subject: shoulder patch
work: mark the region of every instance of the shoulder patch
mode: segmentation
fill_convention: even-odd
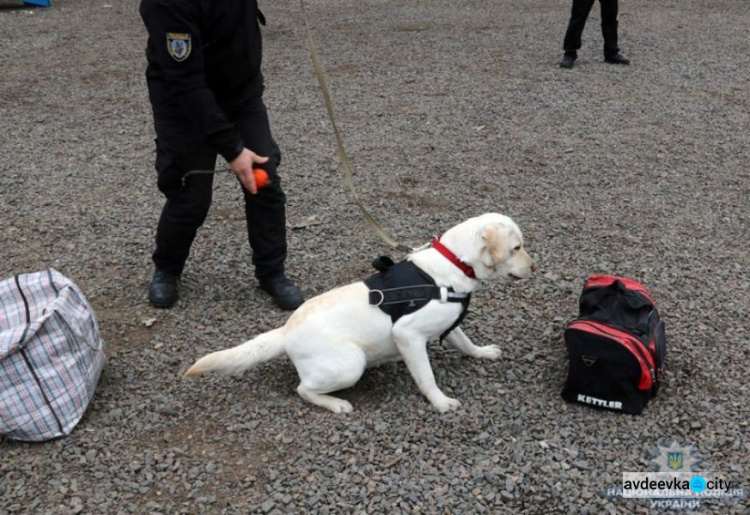
[[[191,52],[192,48],[191,35],[188,33],[177,33],[169,32],[167,35],[167,47],[169,55],[175,60],[179,62],[183,61],[188,58]]]

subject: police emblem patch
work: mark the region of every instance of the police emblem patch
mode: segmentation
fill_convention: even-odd
[[[701,469],[701,460],[694,445],[668,441],[658,445],[654,452],[654,458],[652,461],[652,470],[663,472],[679,471],[684,472],[695,472]]]
[[[678,470],[682,468],[684,464],[684,456],[683,452],[668,452],[667,457],[667,463],[668,467],[672,470]]]
[[[189,57],[192,48],[191,39],[191,35],[187,33],[171,33],[167,33],[167,46],[169,54],[172,58],[179,62],[183,61]]]

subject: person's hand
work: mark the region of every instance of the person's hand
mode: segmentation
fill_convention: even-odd
[[[269,158],[259,156],[245,147],[240,154],[232,161],[229,164],[230,169],[235,173],[244,187],[253,194],[257,194],[258,191],[253,172],[254,165],[266,163]]]

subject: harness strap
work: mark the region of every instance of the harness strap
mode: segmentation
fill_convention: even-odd
[[[374,289],[369,291],[369,304],[377,306],[404,303],[415,306],[418,301],[440,300],[442,302],[461,302],[470,297],[470,293],[456,292],[451,288],[441,287],[434,285],[421,285],[415,286],[398,287],[387,289]]]
[[[470,295],[468,293],[466,298],[461,300],[462,304],[462,312],[453,324],[445,331],[441,334],[439,340],[441,341],[456,328],[461,324],[468,313],[468,309],[470,300]]]

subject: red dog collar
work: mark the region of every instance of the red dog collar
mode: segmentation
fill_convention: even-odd
[[[436,236],[432,241],[432,247],[440,253],[463,272],[467,276],[471,278],[475,278],[475,273],[473,268],[459,259],[459,258],[439,241],[439,236]]]

